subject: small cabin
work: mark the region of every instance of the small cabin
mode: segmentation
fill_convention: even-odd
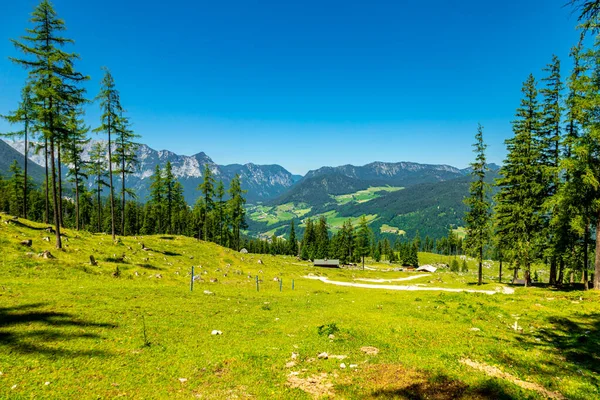
[[[317,267],[336,268],[340,268],[340,264],[338,259],[334,259],[330,260],[326,259],[316,259],[313,261],[313,265]]]

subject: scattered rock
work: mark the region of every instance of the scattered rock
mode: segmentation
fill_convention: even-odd
[[[135,276],[139,276],[139,274],[136,270],[134,273]]]
[[[44,237],[43,240],[49,242],[50,240],[50,238],[48,237]]]
[[[204,290],[203,294],[204,293],[206,295],[214,295],[214,293],[208,290]]]
[[[279,278],[277,277],[276,277],[272,279],[274,280],[272,281],[279,282]]]
[[[332,359],[344,360],[344,359],[348,357],[345,355],[329,355],[329,358]]]
[[[52,227],[49,227],[45,228],[45,231],[49,233],[54,234],[55,232],[55,231]]]
[[[327,354],[329,353],[324,352],[320,353],[317,357],[319,359],[328,359],[329,355]]]
[[[292,352],[291,358],[292,360],[296,360],[298,357],[298,353]]]
[[[187,382],[188,379],[186,378],[181,378],[177,379],[183,384],[183,383]]]
[[[93,266],[97,266],[98,264],[93,255],[90,255],[89,258],[90,260],[90,264]]]
[[[469,331],[474,331],[474,332],[478,331],[482,330],[481,329],[474,327],[469,329],[471,330]]]
[[[345,369],[346,367],[345,363],[341,363],[340,366],[341,369]]]
[[[217,330],[213,330],[211,333],[211,335],[222,335],[222,331]]]
[[[349,368],[353,369],[358,367],[358,365],[356,364],[351,364],[350,363]]]
[[[51,259],[56,258],[49,252],[51,251],[46,250],[45,251],[39,254],[38,253],[38,257],[40,257],[46,259]]]
[[[162,279],[162,275],[160,274],[156,274],[155,277],[159,279]]]
[[[26,240],[22,241],[21,240],[20,245],[28,247],[31,247],[32,245],[32,240],[30,239]]]
[[[285,368],[294,368],[292,367],[296,366],[296,361],[290,361],[285,364]]]
[[[360,350],[368,355],[376,355],[379,353],[379,349],[375,347],[371,346],[364,346],[360,348]]]
[[[217,278],[211,278],[210,281],[211,283],[215,283],[219,281],[218,280]]]
[[[193,277],[193,281],[203,281],[203,280],[200,275],[196,275]]]
[[[51,382],[47,381],[43,384],[46,386],[50,385],[50,383]]]
[[[259,264],[263,264],[263,261],[260,259],[258,259],[257,263]]]
[[[330,334],[329,333],[328,338],[333,340],[334,338],[335,340],[335,335],[334,334]]]

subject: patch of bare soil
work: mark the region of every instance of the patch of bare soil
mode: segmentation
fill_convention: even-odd
[[[334,393],[333,386],[327,373],[323,373],[303,378],[293,373],[288,375],[287,384],[290,387],[302,390],[312,396],[313,398],[318,399],[327,396],[333,397]]]

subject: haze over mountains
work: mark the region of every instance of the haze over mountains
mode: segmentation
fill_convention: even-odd
[[[149,193],[150,179],[157,165],[163,167],[168,161],[172,163],[174,175],[183,184],[186,201],[193,205],[199,194],[197,188],[203,179],[203,170],[205,163],[209,165],[217,180],[222,180],[226,186],[235,174],[240,174],[243,189],[247,191],[249,232],[254,235],[269,236],[273,234],[281,235],[286,233],[291,219],[297,219],[301,222],[304,218],[325,216],[335,229],[335,223],[345,218],[356,218],[363,214],[371,216],[371,225],[377,233],[388,233],[395,230],[411,235],[418,230],[436,236],[442,235],[449,225],[460,226],[465,207],[462,201],[467,194],[470,168],[462,169],[447,165],[422,164],[411,162],[375,162],[362,166],[346,165],[335,167],[326,166],[308,172],[304,177],[292,174],[280,165],[233,164],[229,165],[219,165],[203,152],[191,156],[179,155],[167,150],[157,151],[142,143],[137,152],[139,163],[138,171],[126,179],[126,184],[136,192],[138,201],[145,202]],[[19,141],[5,142],[0,141],[0,172],[7,176],[9,163],[15,158],[21,163],[25,144]],[[44,155],[34,154],[30,149],[30,171],[33,178],[39,182],[43,180]],[[83,154],[84,160],[88,160],[91,147],[95,141],[86,144]],[[499,167],[490,163],[490,180],[494,178]],[[304,229],[300,222],[299,231]]]

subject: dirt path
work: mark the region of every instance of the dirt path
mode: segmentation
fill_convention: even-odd
[[[358,281],[372,282],[375,283],[392,282],[407,281],[420,278],[423,277],[427,277],[432,275],[430,274],[419,274],[421,275],[417,275],[404,278],[390,279],[382,279],[360,278],[356,278],[353,280]]]
[[[325,283],[334,285],[372,289],[398,290],[413,291],[436,291],[457,292],[480,293],[491,295],[499,293],[504,294],[514,294],[514,289],[505,287],[503,287],[499,290],[480,290],[470,289],[448,288],[430,287],[410,285],[409,286],[403,285],[379,285],[359,283],[336,281],[332,281],[325,277],[311,276],[304,276],[304,278],[316,280],[319,280]]]
[[[499,368],[482,363],[475,362],[469,359],[461,359],[460,362],[465,365],[483,372],[489,376],[507,380],[518,386],[528,390],[532,390],[537,392],[550,399],[564,399],[566,398],[559,393],[550,391],[546,389],[541,385],[521,380],[510,374],[502,371]]]

